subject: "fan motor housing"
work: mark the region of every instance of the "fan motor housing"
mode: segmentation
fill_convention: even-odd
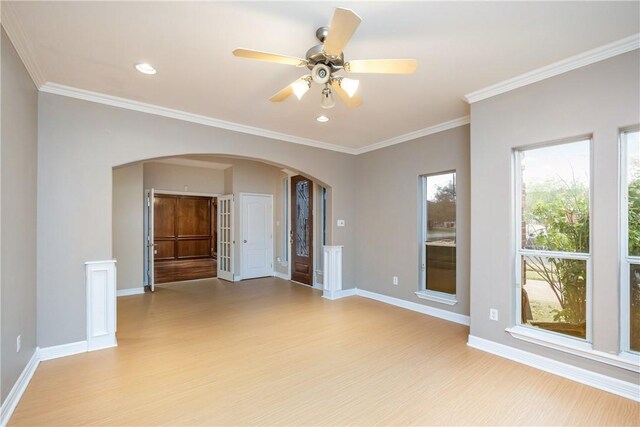
[[[306,55],[306,59],[308,62],[308,68],[312,70],[314,66],[319,63],[325,64],[331,68],[332,72],[342,69],[344,64],[344,56],[342,52],[339,57],[329,57],[324,53],[323,48],[323,44],[320,44],[313,47],[307,51]]]
[[[314,81],[319,84],[324,84],[328,83],[331,76],[332,70],[329,66],[322,63],[318,63],[312,68],[311,72],[311,76]]]

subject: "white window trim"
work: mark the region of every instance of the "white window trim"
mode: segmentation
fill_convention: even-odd
[[[456,169],[449,170],[428,174],[420,175],[419,180],[419,193],[421,201],[420,208],[420,224],[421,234],[419,237],[419,251],[421,259],[418,277],[418,289],[415,293],[417,297],[423,299],[451,306],[457,304],[458,278],[458,270],[459,258],[457,248],[457,224],[459,216],[457,197],[457,173]],[[433,176],[444,175],[445,174],[455,174],[456,198],[456,294],[452,294],[426,289],[426,252],[425,248],[427,240],[427,231],[426,227],[427,215],[426,203],[427,199],[426,194],[427,178]]]
[[[448,305],[453,305],[457,304],[458,300],[456,295],[449,294],[441,292],[430,290],[424,290],[414,292],[419,298]]]
[[[640,131],[640,126],[635,126],[620,130],[619,138],[620,150],[620,160],[619,164],[620,176],[620,199],[621,203],[620,228],[621,243],[620,254],[620,350],[619,357],[633,361],[636,365],[640,365],[640,353],[632,351],[630,347],[630,314],[629,310],[630,300],[630,289],[628,285],[630,281],[629,272],[631,264],[640,264],[640,256],[630,256],[628,250],[629,250],[628,241],[629,236],[628,213],[628,172],[627,168],[628,160],[628,146],[626,136],[627,133]]]
[[[593,139],[590,135],[530,146],[520,147],[513,150],[514,192],[513,212],[515,237],[515,255],[514,282],[516,287],[515,316],[515,326],[505,329],[515,338],[521,339],[547,347],[583,356],[595,352],[592,347],[592,305],[592,279],[593,225],[592,217],[593,210]],[[522,249],[522,198],[521,189],[522,185],[521,152],[533,149],[576,142],[589,141],[590,168],[589,173],[589,237],[589,253],[547,251]],[[586,339],[573,337],[521,324],[522,314],[521,256],[538,256],[585,260],[587,276],[586,285]],[[608,353],[598,352],[604,354]]]
[[[630,353],[616,355],[596,350],[593,349],[591,344],[583,340],[523,325],[518,325],[505,330],[512,336],[517,339],[560,351],[618,367],[635,372],[640,372],[640,357]]]

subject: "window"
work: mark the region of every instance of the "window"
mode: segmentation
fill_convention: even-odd
[[[621,312],[622,350],[640,353],[640,134],[638,130],[622,132],[622,186],[623,194],[621,198],[622,202],[623,242],[622,259],[622,290],[621,294],[623,299]]]
[[[568,337],[590,341],[590,335],[590,201],[590,139],[576,141],[521,150],[516,152],[516,218],[517,254],[516,258],[517,314],[519,324]]]
[[[421,177],[422,197],[422,236],[421,240],[422,266],[421,291],[416,293],[419,297],[453,305],[456,301],[456,172],[445,172]]]

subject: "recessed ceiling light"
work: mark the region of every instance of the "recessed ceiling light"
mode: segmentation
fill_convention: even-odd
[[[154,67],[147,63],[139,63],[135,65],[135,67],[138,71],[142,73],[151,75],[156,74],[157,71]]]
[[[316,117],[316,119],[317,121],[322,123],[330,121],[329,120],[329,118],[323,115]]]

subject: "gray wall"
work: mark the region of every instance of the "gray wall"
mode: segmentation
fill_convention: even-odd
[[[143,288],[144,276],[143,264],[144,260],[144,200],[143,177],[143,163],[136,164],[120,167],[113,169],[113,203],[112,207],[113,229],[113,256],[117,261],[117,289]]]
[[[113,225],[113,255],[118,260],[117,269],[118,289],[139,288],[143,286],[144,241],[143,237],[144,189],[184,191],[184,185],[188,186],[188,191],[223,194],[226,188],[235,195],[236,202],[235,219],[237,225],[235,229],[235,240],[240,242],[240,196],[240,192],[274,194],[274,208],[282,204],[281,193],[277,191],[281,169],[268,164],[247,160],[224,158],[209,159],[233,165],[224,170],[149,162],[132,164],[119,167],[113,169],[113,211],[112,215]],[[239,275],[241,270],[240,245],[236,245],[235,274]],[[274,232],[274,247],[280,243],[281,237]],[[225,181],[225,177],[229,180],[229,185]],[[276,217],[274,213],[274,231]],[[140,239],[133,238],[140,235]]]
[[[471,108],[471,173],[472,190],[471,216],[474,226],[471,232],[471,335],[529,351],[636,383],[640,380],[637,374],[525,343],[512,338],[504,329],[515,324],[514,301],[514,241],[512,177],[512,148],[586,134],[593,134],[592,250],[593,270],[593,345],[596,350],[617,353],[619,330],[618,254],[620,246],[619,237],[618,140],[619,128],[636,124],[640,119],[639,92],[640,54],[638,50],[579,69],[473,104]],[[500,322],[489,321],[489,308],[499,308]]]
[[[281,169],[268,164],[253,161],[233,159],[229,174],[224,175],[231,180],[231,184],[225,182],[224,188],[233,193],[235,202],[234,221],[234,237],[237,244],[234,247],[234,275],[241,275],[241,252],[242,248],[241,243],[241,231],[242,218],[240,193],[251,193],[268,194],[273,195],[274,211],[276,206],[281,203],[281,194],[277,191],[281,173]],[[277,228],[275,225],[277,218],[275,211],[273,216],[274,244],[274,269],[277,263],[275,262],[277,242],[278,236],[276,232]]]
[[[462,314],[469,315],[469,197],[470,193],[469,170],[469,126],[464,126],[358,156],[357,227],[358,252],[357,259],[358,288]],[[413,293],[420,289],[420,225],[419,211],[420,197],[419,176],[456,169],[457,175],[457,304],[451,306],[420,299]],[[398,286],[392,284],[392,276],[398,276]]]
[[[144,188],[149,189],[153,188],[157,190],[184,191],[217,194],[223,194],[224,190],[224,170],[219,170],[207,168],[177,165],[162,163],[150,162],[144,164]]]
[[[283,205],[283,199],[285,195],[283,191],[283,180],[288,178],[287,173],[280,171],[277,177],[276,192],[277,203],[275,203],[274,210],[275,223],[274,228],[275,247],[274,252],[274,270],[282,274],[288,274],[288,263],[284,263],[283,255],[285,248],[289,243],[288,233],[286,239],[282,236],[288,231],[284,230],[286,224],[285,216],[285,211]]]
[[[189,154],[214,154],[261,159],[276,165],[301,171],[332,188],[332,215],[346,220],[348,226],[333,229],[330,235],[333,244],[344,245],[344,287],[355,287],[355,211],[353,202],[355,185],[355,156],[174,120],[45,93],[39,93],[38,188],[38,281],[38,344],[43,347],[85,340],[85,307],[84,262],[112,258],[112,167],[146,159]]]
[[[1,288],[1,383],[0,392],[4,400],[36,349],[36,195],[37,151],[37,90],[3,29],[1,39],[1,99],[2,109],[1,140],[0,193],[2,200],[0,212],[1,256],[0,278]],[[16,354],[16,338],[20,334],[22,338],[22,350]]]

